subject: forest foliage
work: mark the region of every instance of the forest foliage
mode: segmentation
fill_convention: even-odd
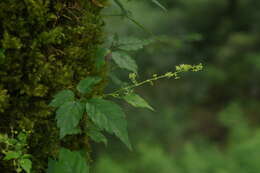
[[[194,173],[213,172],[218,173],[259,172],[259,103],[260,93],[258,76],[260,70],[259,51],[259,18],[258,11],[260,4],[257,0],[244,1],[240,0],[153,0],[149,1],[123,0],[87,0],[44,0],[1,0],[0,5],[0,148],[0,172],[43,172],[54,173],[67,172],[128,173],[159,172]],[[157,80],[170,78],[179,79],[183,72],[191,71],[196,72],[202,70],[202,65],[197,63],[206,64],[202,73],[185,73],[182,80]],[[131,151],[121,145],[111,134],[120,139]],[[155,88],[148,85],[160,84]],[[124,102],[134,107],[130,109]],[[142,110],[135,108],[147,108]]]
[[[132,153],[128,153],[123,156],[119,153],[125,152],[115,140],[108,148],[106,152],[102,149],[96,157],[98,161],[94,172],[101,173],[105,171],[114,173],[129,172],[139,173],[146,172],[166,172],[186,173],[195,172],[214,172],[219,173],[228,172],[259,172],[259,160],[256,156],[259,151],[258,145],[259,141],[259,92],[259,51],[258,47],[259,39],[259,18],[258,11],[260,4],[257,0],[244,1],[240,0],[222,0],[218,1],[210,0],[161,0],[162,4],[168,8],[166,14],[151,4],[145,2],[125,3],[128,8],[136,11],[133,15],[135,19],[158,35],[165,35],[160,42],[147,46],[144,51],[135,54],[137,60],[140,65],[140,73],[144,76],[148,76],[159,71],[171,69],[173,65],[184,63],[189,64],[200,62],[205,65],[203,73],[187,74],[179,81],[161,81],[156,87],[139,89],[137,91],[150,101],[150,105],[158,111],[152,112],[141,110],[133,110],[127,107],[129,113],[134,115],[129,117],[129,133],[135,147]],[[143,36],[135,26],[125,22],[115,29],[122,35],[134,35]],[[108,22],[113,26],[118,24],[117,19],[107,18]],[[113,32],[114,27],[107,27],[108,32]],[[100,147],[95,150],[99,151]]]
[[[101,10],[105,7],[109,6],[107,1],[85,1],[81,0],[71,1],[58,1],[54,0],[40,1],[31,0],[19,1],[11,1],[5,0],[0,3],[0,44],[1,67],[0,71],[1,105],[1,121],[0,125],[1,129],[0,143],[1,151],[1,172],[45,172],[49,173],[68,172],[89,173],[91,158],[91,146],[90,141],[102,142],[107,144],[107,140],[103,133],[105,131],[116,136],[131,150],[132,146],[128,136],[127,123],[123,109],[115,102],[108,98],[121,99],[136,107],[153,109],[142,97],[133,92],[135,88],[165,78],[179,78],[180,73],[191,71],[196,72],[202,70],[202,65],[191,65],[183,64],[176,67],[176,72],[167,72],[161,75],[154,74],[151,78],[141,81],[137,80],[138,67],[130,52],[139,50],[157,40],[152,39],[145,39],[132,37],[122,38],[115,34],[112,41],[108,47],[104,46],[106,38],[103,28],[104,22]],[[118,67],[131,72],[129,76],[130,82],[109,93],[104,93],[104,89],[108,81],[108,74],[112,67]],[[131,12],[118,0],[113,0],[121,12],[121,16],[145,31],[149,31],[134,19]],[[151,1],[161,9],[166,10],[164,6],[157,1]],[[109,58],[114,61],[110,65]]]

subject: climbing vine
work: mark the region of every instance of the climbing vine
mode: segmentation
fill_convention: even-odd
[[[139,50],[157,40],[153,38],[143,39],[132,37],[122,38],[115,34],[111,43],[107,46],[103,45],[105,37],[102,28],[104,24],[100,13],[102,9],[109,6],[110,1],[104,0],[95,0],[87,1],[83,0],[69,1],[48,0],[44,1],[28,0],[21,1],[17,0],[12,1],[4,0],[0,3],[0,59],[0,114],[1,118],[0,145],[1,172],[8,171],[24,172],[71,173],[85,173],[89,172],[91,160],[89,141],[101,142],[107,145],[107,140],[105,132],[115,135],[131,150],[132,146],[128,136],[126,116],[122,108],[112,100],[117,99],[128,102],[132,106],[154,110],[144,99],[135,92],[135,88],[162,79],[179,79],[181,73],[191,71],[196,72],[202,70],[202,64],[192,65],[183,64],[175,67],[175,71],[159,75],[155,73],[149,80],[137,81],[138,67],[135,61],[128,52]],[[120,68],[129,72],[129,80],[127,85],[123,85],[114,91],[104,93],[104,88],[108,81],[108,72],[112,69],[111,66]],[[120,0],[113,0],[121,12],[118,16],[124,17],[149,33],[152,33],[133,18],[130,11],[124,7]],[[166,12],[165,7],[156,0],[150,1]],[[10,13],[12,20],[7,20]],[[18,7],[13,10],[7,7]]]
[[[103,142],[106,146],[107,140],[103,133],[105,132],[116,135],[131,151],[132,147],[127,130],[127,123],[123,109],[116,103],[109,99],[109,97],[125,101],[134,107],[145,108],[152,110],[154,110],[143,98],[134,92],[134,88],[147,84],[151,84],[155,81],[166,78],[171,79],[169,78],[179,79],[181,73],[190,71],[197,72],[203,69],[202,64],[194,65],[183,64],[176,66],[176,70],[173,72],[167,72],[161,75],[154,74],[151,78],[143,81],[137,81],[137,66],[134,60],[126,53],[113,52],[113,50],[107,50],[103,48],[102,50],[103,54],[98,54],[102,57],[97,57],[98,63],[96,64],[100,64],[100,61],[105,61],[105,57],[111,54],[112,58],[117,66],[123,69],[130,71],[129,78],[132,84],[120,88],[110,93],[106,93],[89,97],[89,95],[92,91],[102,80],[99,76],[94,76],[88,77],[80,81],[76,87],[76,94],[71,90],[63,90],[56,94],[50,105],[56,108],[56,115],[57,125],[60,130],[60,139],[64,138],[67,135],[85,134],[85,135],[90,137],[94,142]],[[150,41],[130,38],[132,39],[126,39],[118,44],[118,49],[125,50],[139,50]],[[80,126],[80,121],[89,119],[83,123],[83,126]],[[88,171],[88,166],[85,166],[85,170],[81,173]],[[61,159],[65,159],[69,156],[64,155]],[[59,165],[56,166],[54,169],[59,169]],[[81,95],[77,99],[75,95]],[[51,173],[54,171],[48,171]]]

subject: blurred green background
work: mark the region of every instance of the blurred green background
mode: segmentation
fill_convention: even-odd
[[[178,80],[164,80],[156,82],[155,87],[147,86],[137,89],[138,93],[144,97],[157,110],[153,112],[148,110],[136,109],[126,106],[126,112],[129,125],[129,133],[134,148],[131,152],[116,139],[109,135],[109,146],[97,145],[93,149],[95,165],[93,172],[98,173],[260,173],[260,167],[260,71],[260,0],[160,0],[161,3],[167,7],[168,11],[164,12],[148,0],[133,0],[129,2],[123,1],[126,7],[131,10],[134,18],[156,35],[160,35],[161,41],[148,46],[143,50],[133,55],[139,65],[139,80],[148,78],[155,73],[164,73],[168,71],[173,71],[176,65],[185,63],[190,64],[202,63],[205,67],[202,72],[185,74]],[[131,36],[150,38],[148,34],[126,19],[115,17],[107,17],[107,34],[118,33],[120,37]],[[103,13],[106,14],[111,13],[115,14],[119,12],[119,8],[115,7]]]

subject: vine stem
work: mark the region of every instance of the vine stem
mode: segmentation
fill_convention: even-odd
[[[197,65],[180,64],[182,65],[176,66],[176,71],[174,72],[167,72],[164,74],[157,76],[157,74],[153,75],[153,77],[149,79],[145,80],[141,82],[137,82],[136,79],[136,75],[135,73],[131,73],[130,72],[129,77],[134,84],[124,87],[115,91],[114,92],[103,95],[103,98],[105,98],[110,96],[115,97],[119,97],[122,92],[126,92],[126,93],[132,90],[132,89],[143,85],[149,83],[153,84],[153,80],[154,81],[165,78],[172,78],[179,79],[179,78],[178,74],[184,72],[192,71],[195,72],[202,70],[203,68],[202,64],[201,63]]]
[[[106,97],[112,96],[113,97],[119,96],[118,95],[121,93],[125,91],[127,92],[128,91],[134,88],[144,85],[148,83],[153,83],[153,81],[154,81],[165,78],[170,78],[175,77],[175,79],[178,79],[178,73],[180,72],[168,72],[162,75],[158,76],[156,76],[154,77],[143,81],[138,83],[135,83],[129,86],[125,87],[124,87],[113,92],[108,94],[103,95],[104,99]]]

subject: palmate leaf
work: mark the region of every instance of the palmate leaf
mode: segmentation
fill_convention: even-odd
[[[131,37],[128,37],[124,38],[119,38],[118,43],[117,41],[118,46],[118,50],[119,49],[127,51],[135,51],[141,49],[145,46],[152,43],[154,41],[151,39],[146,39],[142,40],[138,38]]]
[[[126,69],[132,72],[137,73],[137,68],[138,68],[136,63],[134,59],[133,59],[127,54],[123,52],[113,52],[112,54],[112,58],[114,61],[120,68],[125,69]]]
[[[86,103],[86,110],[90,118],[99,128],[104,129],[108,132],[111,133],[115,134],[122,142],[126,144],[126,145],[131,151],[131,146],[128,135],[127,128],[127,123],[125,118],[125,114],[119,106],[113,102],[107,100],[95,98],[90,100]]]
[[[70,134],[76,134],[80,133],[80,129],[77,127],[83,115],[85,109],[84,108],[84,104],[81,103],[76,101],[69,101],[71,102],[67,102],[59,107],[60,108],[56,111],[56,115],[57,125],[60,129],[60,138],[62,138],[67,135]]]
[[[123,97],[124,100],[130,104],[135,107],[143,108],[147,108],[153,111],[155,110],[143,99],[143,98],[138,95],[134,93],[130,93],[132,94],[129,94]]]
[[[80,153],[80,152],[75,151],[71,151],[67,149],[63,148],[60,151],[59,155],[59,159],[58,161],[50,159],[49,160],[47,173],[89,173],[89,165],[88,165],[86,160]]]
[[[101,81],[102,79],[99,77],[88,77],[80,81],[78,85],[77,84],[77,89],[79,92],[83,94],[87,94],[91,92],[94,85],[95,85]]]
[[[63,90],[61,91],[57,94],[54,96],[54,98],[49,105],[53,107],[58,107],[67,102],[72,101],[74,100],[74,96],[75,97],[73,92],[69,90]]]

